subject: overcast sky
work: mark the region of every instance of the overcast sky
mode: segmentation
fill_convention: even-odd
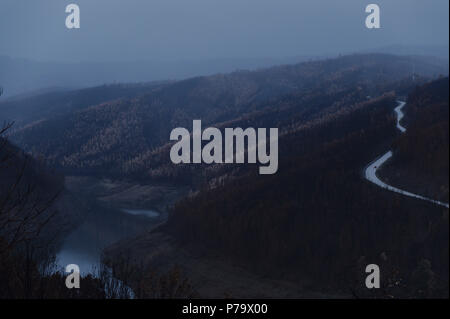
[[[285,57],[293,56],[331,54],[395,44],[420,45],[448,45],[449,29],[448,0],[276,0],[68,0],[0,0],[0,54],[43,61],[121,61],[220,58]],[[71,3],[79,4],[81,11],[81,30],[68,30],[65,26],[65,6]],[[370,3],[377,3],[381,9],[381,30],[365,29],[365,7]]]

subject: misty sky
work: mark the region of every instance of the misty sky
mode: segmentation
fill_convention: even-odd
[[[67,0],[0,0],[0,55],[5,55],[43,61],[117,61],[262,57],[280,57],[331,54],[379,47],[395,44],[418,45],[448,45],[449,29],[449,0],[369,0],[365,1],[357,0]],[[369,30],[365,28],[365,6],[376,2],[381,8],[381,30]],[[69,30],[65,28],[65,6],[71,3],[79,4],[81,11],[81,30]]]

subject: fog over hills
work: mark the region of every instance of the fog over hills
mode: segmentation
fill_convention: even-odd
[[[3,0],[0,16],[0,83],[5,89],[5,97],[51,87],[80,88],[117,82],[143,82],[159,80],[183,79],[195,76],[230,72],[240,69],[252,70],[263,67],[301,62],[320,57],[333,57],[355,53],[383,53],[407,55],[427,55],[448,58],[448,1],[440,0],[429,2],[418,0],[379,0],[377,4],[382,8],[381,28],[375,31],[367,29],[364,23],[366,17],[365,4],[357,1],[333,1],[249,0],[244,2],[237,0],[220,1],[194,0],[187,2],[183,0],[154,0],[150,1],[128,0],[126,6],[121,0],[80,0],[76,2],[81,8],[81,29],[69,30],[64,26],[66,4],[58,0],[33,1],[19,0]]]
[[[33,91],[57,87],[74,89],[106,84],[134,82],[142,82],[177,79],[183,79],[196,76],[230,72],[241,69],[247,69],[251,70],[275,65],[295,63],[320,58],[312,56],[272,59],[254,58],[238,59],[184,60],[149,61],[125,62],[89,62],[69,63],[39,62],[23,59],[16,59],[5,56],[0,56],[0,82],[4,88],[5,98],[25,93],[33,93]]]
[[[103,86],[75,91],[49,93],[34,97],[0,103],[0,118],[17,122],[11,139],[34,156],[43,157],[50,164],[63,169],[111,174],[122,176],[136,174],[144,178],[152,176],[167,177],[157,167],[166,167],[166,161],[161,163],[153,152],[167,143],[170,131],[176,127],[190,127],[193,119],[202,118],[205,125],[217,124],[246,117],[251,119],[254,127],[293,127],[316,115],[329,112],[327,108],[339,103],[344,103],[344,96],[352,96],[354,102],[364,100],[369,96],[376,96],[394,89],[397,81],[412,80],[414,74],[430,78],[445,74],[447,68],[433,58],[409,57],[381,54],[357,54],[337,58],[275,67],[253,71],[244,71],[192,78],[180,81],[135,85],[119,85]],[[315,100],[309,96],[321,95],[324,102],[315,108]],[[310,114],[297,118],[297,112]],[[289,100],[300,100],[290,106]],[[179,169],[171,166],[169,171],[174,172]]]
[[[4,89],[4,97],[9,98],[23,94],[33,94],[60,89],[70,89],[83,88],[105,84],[170,80],[179,80],[202,75],[210,75],[218,73],[227,73],[239,70],[254,70],[279,65],[291,64],[308,61],[312,61],[354,52],[330,52],[326,54],[271,58],[232,58],[210,59],[144,60],[132,62],[123,61],[113,62],[40,62],[28,59],[20,59],[0,55],[0,82]],[[418,46],[393,45],[365,50],[360,52],[368,53],[372,52],[389,54],[434,56],[442,62],[448,61],[448,47],[442,46]]]

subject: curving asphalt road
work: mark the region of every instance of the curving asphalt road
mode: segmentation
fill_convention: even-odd
[[[371,182],[387,190],[401,194],[405,196],[411,197],[427,201],[444,207],[449,208],[449,204],[435,200],[400,189],[387,184],[382,181],[377,177],[376,173],[379,168],[389,159],[393,156],[392,151],[389,151],[377,159],[368,166],[365,171],[365,178]],[[406,128],[401,125],[400,122],[404,116],[402,109],[405,106],[406,102],[401,101],[397,101],[399,104],[394,110],[397,116],[397,122],[396,126],[402,133],[406,132]]]

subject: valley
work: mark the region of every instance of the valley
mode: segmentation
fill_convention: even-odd
[[[391,185],[437,200],[448,197],[448,179],[441,173],[449,170],[444,161],[448,153],[448,123],[443,115],[449,107],[444,87],[446,66],[425,57],[396,56],[384,54],[357,54],[304,63],[155,83],[105,86],[66,92],[44,93],[36,97],[0,102],[0,119],[17,122],[7,135],[9,140],[52,172],[60,175],[65,200],[58,203],[59,210],[66,213],[52,227],[57,228],[70,221],[56,247],[57,267],[70,263],[80,264],[83,275],[95,274],[95,269],[106,265],[114,276],[133,290],[138,299],[162,296],[219,298],[228,297],[255,298],[383,298],[390,296],[409,298],[424,294],[442,297],[448,287],[448,221],[448,208],[403,196],[406,191],[388,192],[384,188],[394,190]],[[277,128],[278,158],[276,174],[259,174],[259,165],[253,161],[181,163],[171,161],[171,130],[181,127],[190,127],[196,118],[223,136],[228,128]],[[387,281],[400,283],[379,291],[367,291],[364,287],[364,268],[369,263],[379,264]],[[423,265],[440,280],[424,292],[417,274]],[[399,135],[401,110],[396,100],[408,95],[407,132]],[[154,288],[172,278],[182,288],[162,293]],[[424,192],[409,182],[418,172],[427,173],[426,179],[420,179]],[[367,165],[388,148],[396,155],[382,166],[391,153]],[[416,134],[421,135],[420,147],[415,147]],[[433,156],[421,157],[427,146]],[[436,116],[428,115],[428,107],[438,112]],[[251,148],[237,155],[249,155]]]
[[[68,300],[86,316],[81,304],[99,304],[103,308],[140,307],[152,317],[251,317],[289,318],[304,315],[307,303],[296,299],[422,300],[450,298],[449,0],[381,0],[379,3],[359,3],[357,0],[76,0],[69,4],[56,0],[0,0],[0,301],[16,310],[33,309],[35,314],[56,313],[48,304],[41,313],[36,306]],[[331,307],[311,306],[314,313]]]
[[[68,176],[66,180],[66,188],[74,197],[86,199],[89,203],[83,207],[85,211],[75,227],[64,240],[56,255],[58,268],[63,268],[69,264],[78,264],[83,275],[98,273],[100,269],[103,250],[110,245],[122,239],[133,237],[143,232],[150,231],[163,223],[167,220],[168,208],[179,198],[183,196],[183,189],[168,186],[148,185],[142,185],[104,179],[99,179],[91,177],[82,177]]]

